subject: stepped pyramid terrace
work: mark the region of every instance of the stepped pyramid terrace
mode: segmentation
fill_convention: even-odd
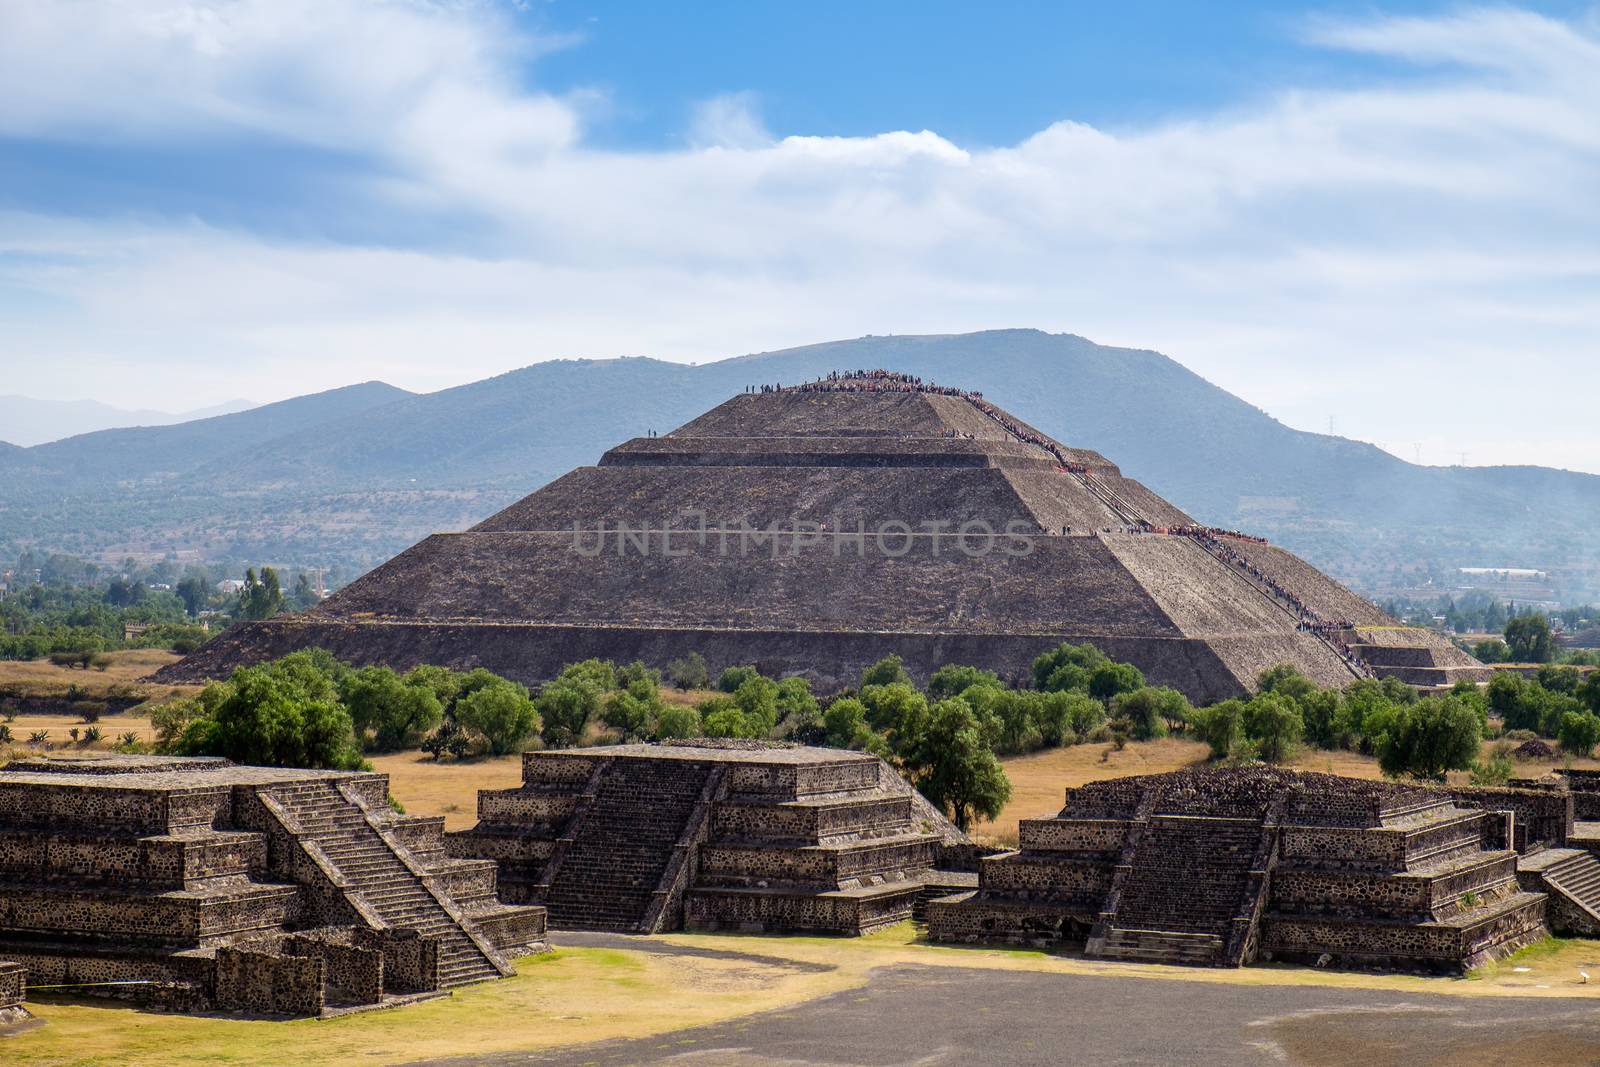
[[[1588,933],[1600,915],[1600,864],[1592,853],[1568,846],[1573,825],[1571,797],[1546,791],[1503,789],[1434,789],[1253,766],[1186,771],[1097,782],[1067,791],[1065,807],[1054,817],[1021,821],[1018,850],[983,858],[978,889],[934,900],[928,905],[929,935],[934,940],[1082,944],[1090,957],[1237,967],[1259,959],[1387,970],[1457,973],[1509,953],[1549,933]]]
[[[464,532],[430,536],[305,613],[236,627],[159,675],[164,681],[197,680],[313,645],[356,664],[482,666],[531,684],[554,676],[564,664],[592,657],[662,664],[695,650],[715,667],[751,663],[770,675],[807,673],[823,690],[854,682],[864,667],[892,652],[920,679],[947,662],[969,663],[1020,678],[1037,655],[1063,641],[1088,642],[1201,703],[1239,694],[1267,667],[1287,661],[1324,686],[1374,674],[1430,686],[1483,675],[1482,665],[1427,630],[1406,628],[1295,556],[1258,539],[1202,526],[1097,453],[1052,440],[978,395],[884,372],[854,372],[799,386],[763,387],[736,396],[670,433],[627,441]]]
[[[22,965],[28,986],[60,987],[73,994],[113,996],[176,1010],[230,1010],[315,1015],[436,996],[453,987],[513,974],[508,957],[545,949],[543,909],[499,903],[494,862],[449,858],[442,843],[443,818],[402,817],[389,809],[387,775],[238,766],[213,758],[107,757],[96,759],[25,758],[0,769],[0,960]],[[0,965],[0,994],[13,976]]]
[[[707,742],[612,746],[527,753],[520,788],[479,792],[479,824],[445,838],[450,854],[498,860],[501,899],[544,905],[555,929],[595,929],[649,933],[685,928],[862,933],[911,918],[924,901],[974,882],[972,875],[938,867],[972,867],[979,850],[883,761],[865,753],[762,742]]]

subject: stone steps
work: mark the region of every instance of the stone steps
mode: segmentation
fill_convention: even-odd
[[[709,766],[689,762],[624,760],[607,764],[596,785],[593,798],[543,897],[552,925],[560,928],[638,930],[709,776]]]
[[[303,836],[317,844],[361,899],[391,927],[414,930],[438,941],[438,975],[440,989],[501,976],[499,970],[366,819],[365,815],[348,802],[331,784],[317,783],[274,792],[301,827]]]
[[[1093,947],[1093,955],[1099,958],[1204,966],[1215,965],[1220,959],[1224,946],[1224,940],[1219,935],[1158,930],[1111,927],[1101,941]]]

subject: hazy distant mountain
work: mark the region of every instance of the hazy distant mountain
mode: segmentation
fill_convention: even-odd
[[[200,409],[175,413],[148,409],[123,409],[91,400],[63,401],[33,398],[19,395],[0,395],[0,438],[8,443],[26,447],[108,428],[143,426],[163,426],[248,410],[256,406],[252,401],[237,399]]]
[[[1513,564],[1557,571],[1574,597],[1599,586],[1592,531],[1600,521],[1600,477],[1541,468],[1442,468],[1413,466],[1367,443],[1293,430],[1156,352],[1102,347],[1078,337],[1014,330],[950,336],[869,337],[689,366],[646,359],[553,361],[441,392],[416,396],[375,382],[182,426],[95,434],[0,456],[0,547],[32,538],[78,551],[196,548],[225,558],[343,564],[349,577],[434,529],[458,529],[628,437],[670,429],[750,384],[798,381],[838,369],[882,366],[977,390],[1060,440],[1100,450],[1128,472],[1205,521],[1260,531],[1368,590],[1403,573],[1419,580],[1465,565]]]

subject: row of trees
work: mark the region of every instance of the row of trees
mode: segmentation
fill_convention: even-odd
[[[437,752],[503,754],[518,750],[539,727],[539,718],[526,687],[484,670],[461,672],[425,665],[400,676],[386,667],[351,668],[320,649],[295,652],[276,661],[237,670],[225,681],[209,683],[197,696],[158,706],[151,715],[160,751],[188,755],[215,755],[250,764],[345,769],[363,766],[365,753],[391,752],[438,744]]]
[[[983,668],[947,664],[920,689],[893,655],[867,668],[856,687],[819,700],[803,677],[768,678],[751,666],[731,666],[714,677],[698,655],[672,663],[667,674],[679,688],[711,690],[693,705],[663,698],[660,673],[638,662],[621,666],[597,658],[570,665],[533,696],[521,685],[480,669],[463,673],[426,665],[400,675],[385,667],[352,668],[317,649],[239,671],[193,698],[158,708],[153,716],[164,751],[221,755],[241,762],[320,767],[359,767],[365,754],[421,748],[439,757],[511,753],[537,741],[548,747],[640,740],[711,738],[779,739],[873,752],[890,761],[960,826],[999,814],[1011,791],[998,757],[1087,741],[1151,740],[1176,733],[1205,742],[1216,760],[1282,762],[1308,747],[1357,751],[1375,756],[1385,773],[1439,779],[1452,770],[1472,769],[1484,781],[1509,774],[1509,759],[1489,768],[1478,759],[1482,740],[1500,730],[1557,737],[1569,754],[1586,755],[1600,742],[1600,673],[1585,678],[1576,668],[1549,665],[1532,678],[1502,673],[1485,690],[1465,681],[1447,693],[1423,697],[1396,679],[1357,681],[1342,689],[1323,689],[1287,664],[1263,672],[1255,695],[1196,709],[1173,689],[1148,686],[1135,666],[1114,662],[1092,646],[1064,644],[1038,657],[1024,686],[1012,686]]]

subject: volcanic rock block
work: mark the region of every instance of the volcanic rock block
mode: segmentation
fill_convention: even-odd
[[[512,973],[503,953],[544,949],[543,909],[501,905],[496,896],[494,863],[449,859],[442,845],[442,819],[404,818],[389,810],[385,775],[236,766],[216,759],[109,757],[102,759],[25,759],[0,770],[0,957],[25,963],[33,981],[183,1010],[232,1009],[306,1014],[394,1000]]]
[[[977,397],[892,377],[741,394],[665,436],[628,441],[462,533],[432,535],[305,613],[236,627],[159,675],[166,680],[197,680],[315,644],[358,664],[481,666],[531,684],[552,677],[567,663],[595,656],[657,665],[696,650],[715,666],[752,663],[771,675],[805,673],[825,689],[853,683],[865,666],[888,654],[899,654],[919,680],[948,661],[976,664],[1010,677],[1024,676],[1033,658],[1062,641],[1085,642],[1204,703],[1241,693],[1269,666],[1290,661],[1320,684],[1337,685],[1374,671],[1427,685],[1478,676],[1483,668],[1437,635],[1405,627],[1289,553],[1252,539],[1204,529],[1097,453],[1057,443]]]
[[[1545,895],[1519,886],[1516,853],[1506,847],[1512,815],[1495,807],[1460,807],[1448,792],[1256,767],[1180,772],[1094,783],[1070,791],[1059,815],[1021,823],[1018,851],[984,859],[978,891],[934,900],[929,907],[929,937],[949,941],[1083,942],[1091,957],[1237,967],[1258,958],[1383,969],[1455,973],[1501,956],[1545,935]]]
[[[544,904],[555,927],[650,932],[690,927],[859,933],[907,919],[929,885],[944,884],[936,866],[945,850],[960,856],[971,844],[877,757],[843,750],[707,741],[694,744],[630,745],[526,753],[522,787],[479,792],[479,825],[446,837],[452,855],[496,859],[502,899]]]

